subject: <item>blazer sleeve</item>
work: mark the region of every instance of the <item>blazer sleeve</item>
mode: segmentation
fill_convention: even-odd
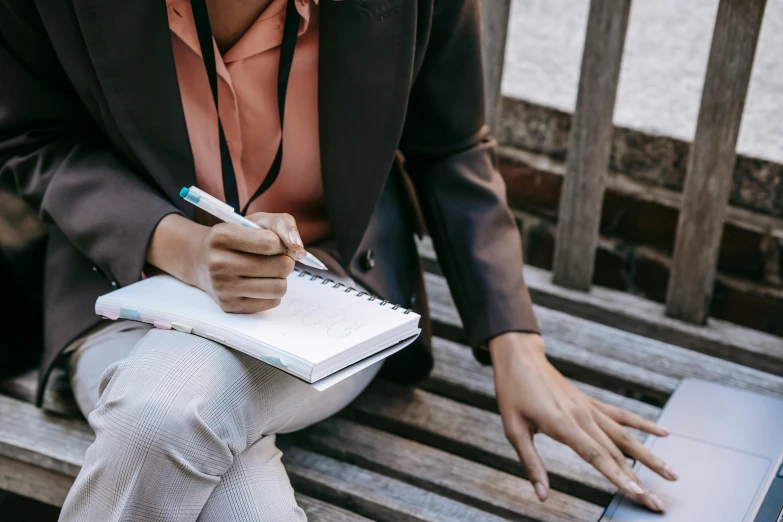
[[[87,110],[76,95],[49,41],[31,1],[0,0],[0,144],[0,177],[11,176],[21,196],[40,213],[42,220],[54,222],[75,246],[105,274],[120,285],[127,285],[140,279],[149,241],[156,226],[165,215],[180,211],[137,175],[114,154]]]
[[[406,169],[412,180],[441,266],[460,314],[468,341],[480,362],[489,363],[489,354],[483,347],[493,336],[512,331],[539,333],[529,294],[522,275],[522,254],[520,234],[506,201],[505,184],[497,169],[496,148],[485,125],[485,117],[478,0],[435,0],[434,14],[423,62],[413,85],[400,149],[405,157]]]

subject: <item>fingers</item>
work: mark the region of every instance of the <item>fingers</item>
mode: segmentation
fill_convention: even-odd
[[[227,223],[221,223],[211,228],[208,238],[210,250],[228,250],[238,252],[243,252],[260,255],[272,255],[285,254],[288,249],[275,232],[263,229],[255,229]]]
[[[625,409],[609,405],[593,399],[594,406],[602,413],[620,425],[640,430],[640,431],[662,437],[668,436],[670,431],[654,422],[644,418]]]
[[[306,255],[304,251],[304,246],[294,218],[290,214],[280,213],[276,214],[268,213],[254,213],[247,218],[265,229],[273,232],[278,236],[282,243],[295,259],[302,259]]]
[[[596,419],[600,428],[612,441],[620,450],[634,459],[640,462],[657,473],[661,476],[671,481],[678,480],[679,476],[673,468],[664,461],[655,455],[625,429],[607,416],[600,412],[597,413]]]
[[[507,438],[517,452],[520,460],[525,468],[527,477],[533,485],[537,496],[541,501],[545,501],[548,496],[549,484],[547,472],[541,459],[534,445],[533,438],[534,432],[526,422],[517,416],[511,415],[508,420],[504,419],[504,427]]]
[[[644,493],[641,486],[626,475],[604,447],[587,434],[575,421],[571,426],[559,430],[552,435],[559,441],[571,447],[577,454],[594,467],[616,486],[624,492],[637,498]]]
[[[223,311],[228,313],[245,314],[252,314],[266,311],[276,307],[281,303],[280,299],[254,299],[242,297],[218,297],[217,301]]]
[[[277,306],[287,290],[287,278],[294,268],[294,261],[286,255],[265,256],[233,251],[219,251],[212,255],[209,265],[209,273],[211,293],[223,311],[231,313],[255,313],[268,310]]]
[[[664,506],[662,501],[641,482],[626,458],[617,446],[613,442],[610,438],[596,422],[590,422],[586,428],[587,433],[606,449],[608,453],[625,475],[629,477],[631,481],[639,485],[643,493],[635,495],[636,500],[654,511],[664,511]],[[595,413],[600,416],[600,411]]]
[[[256,255],[243,252],[227,251],[217,251],[211,256],[209,262],[209,270],[213,278],[213,283],[223,280],[230,280],[237,284],[245,285],[242,281],[237,281],[243,278],[269,278],[286,279],[294,269],[294,262],[288,255]]]

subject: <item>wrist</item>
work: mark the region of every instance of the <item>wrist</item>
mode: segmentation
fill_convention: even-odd
[[[199,270],[201,244],[209,229],[177,214],[171,214],[164,217],[159,223],[153,233],[148,250],[146,259],[148,263],[188,284],[199,286]]]
[[[510,356],[528,358],[538,358],[545,357],[544,348],[544,342],[542,336],[536,333],[514,332],[507,332],[491,339],[488,344],[488,349],[494,362]]]

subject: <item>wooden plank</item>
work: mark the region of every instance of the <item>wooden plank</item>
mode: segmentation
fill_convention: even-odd
[[[724,321],[710,319],[706,326],[697,326],[666,317],[663,305],[627,293],[594,286],[589,292],[574,291],[551,283],[551,272],[528,265],[524,266],[524,276],[534,302],[539,305],[585,319],[654,339],[731,361],[783,377],[783,338],[746,328]],[[439,272],[430,239],[418,241],[419,251],[429,272]]]
[[[74,477],[55,472],[18,460],[0,455],[0,489],[4,490],[51,505],[58,507],[62,505],[74,480]]]
[[[94,433],[84,421],[77,419],[68,419],[49,414],[28,403],[0,395],[0,417],[2,421],[0,428],[0,454],[44,469],[65,475],[75,477],[81,467],[86,450],[94,439]]]
[[[340,418],[333,418],[295,435],[296,441],[318,452],[406,482],[512,520],[531,520],[551,522],[592,521],[597,519],[602,509],[598,506],[553,490],[545,504],[537,499],[530,483],[521,478],[422,444]]]
[[[568,376],[603,386],[619,385],[656,404],[663,404],[682,378],[693,377],[746,389],[768,395],[783,396],[783,377],[766,373],[758,370],[603,325],[536,305],[535,311],[544,335],[549,356],[561,364],[567,364]],[[461,341],[461,323],[444,279],[433,274],[424,274],[436,334],[449,336],[452,341]]]
[[[69,486],[67,479],[73,480],[83,463],[84,453],[93,439],[92,430],[81,420],[63,418],[43,412],[31,404],[0,395],[0,456],[0,487],[60,506]],[[478,520],[496,521],[501,519],[460,503],[383,476],[304,450],[297,448],[285,458],[292,483],[299,484],[308,491],[318,492],[321,500],[334,500],[345,506],[360,506],[366,515],[376,520],[420,520],[425,521],[448,520],[450,514],[462,512]],[[357,520],[354,518],[339,518],[340,512],[334,512],[332,520]],[[420,512],[421,516],[413,516],[410,512]],[[319,504],[318,509],[324,511],[324,507]],[[43,488],[35,493],[34,488]]]
[[[667,294],[667,312],[669,316],[697,324],[705,324],[709,311],[723,227],[723,221],[731,187],[736,154],[736,144],[766,0],[720,0],[712,41],[694,142],[690,152],[683,197],[683,205],[679,218],[673,260],[673,266]]]
[[[406,437],[497,469],[504,472],[524,477],[524,470],[514,450],[505,438],[501,419],[498,414],[464,404],[418,389],[406,388],[382,381],[372,384],[344,413],[351,418],[379,429]],[[536,446],[550,475],[550,483],[553,488],[595,504],[603,505],[608,502],[615,490],[614,486],[569,448],[543,435],[536,435]]]
[[[604,190],[603,178],[608,166],[612,131],[612,120],[631,0],[592,0],[590,4],[575,112],[571,122],[566,171],[560,202],[554,265],[554,283],[578,290],[588,290],[591,286]]]
[[[487,124],[492,132],[497,134],[499,130],[501,90],[502,76],[505,58],[505,52],[511,0],[481,0],[480,5],[481,13],[482,53],[485,90],[486,118]]]
[[[377,473],[309,451],[298,446],[292,446],[283,441],[281,445],[284,452],[283,460],[295,489],[338,505],[350,506],[351,510],[377,521],[402,522],[437,522],[459,520],[471,520],[491,522],[499,522],[504,519],[434,493]]]
[[[433,354],[435,358],[435,364],[432,374],[420,387],[427,390],[456,399],[481,408],[496,412],[497,408],[492,367],[478,363],[467,346],[436,337],[433,340]],[[660,414],[660,408],[592,385],[572,380],[572,383],[589,397],[611,405],[623,408],[651,420],[657,419]]]
[[[298,505],[305,511],[308,521],[313,522],[370,522],[370,520],[362,516],[305,495],[299,493],[295,493],[295,497]]]
[[[58,473],[30,464],[6,457],[0,456],[0,489],[58,507],[62,506],[74,481],[74,477]],[[340,508],[301,494],[295,493],[298,505],[306,512],[309,522],[369,522],[369,519]]]
[[[82,418],[81,413],[73,397],[65,370],[57,368],[52,371],[49,383],[44,395],[43,409],[67,417]],[[38,370],[33,370],[14,378],[0,381],[0,393],[30,403],[34,402],[38,376]]]

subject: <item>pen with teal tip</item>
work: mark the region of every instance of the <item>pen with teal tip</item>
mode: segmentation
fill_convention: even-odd
[[[231,206],[208,194],[197,187],[192,186],[189,188],[183,187],[180,192],[182,198],[221,220],[250,228],[262,228],[255,223],[236,213]],[[305,250],[306,256],[298,261],[305,265],[322,270],[327,270],[327,268],[323,263],[310,253]]]

